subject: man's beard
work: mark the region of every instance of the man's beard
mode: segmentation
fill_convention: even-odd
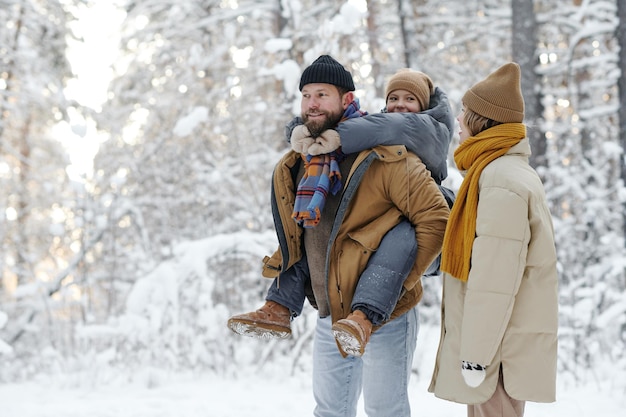
[[[306,114],[302,114],[302,118],[312,137],[317,138],[326,130],[335,128],[340,121],[343,115],[343,110],[331,113],[324,111],[325,119],[321,121],[311,121]]]

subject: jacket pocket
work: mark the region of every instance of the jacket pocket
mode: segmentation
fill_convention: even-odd
[[[377,250],[384,235],[392,228],[400,222],[400,214],[398,211],[398,215],[384,215],[378,217],[364,226],[348,233],[349,238],[358,243],[364,248],[372,252]]]
[[[281,270],[282,261],[282,257],[278,249],[271,257],[267,256],[264,257],[263,261],[262,276],[268,278],[277,278]]]

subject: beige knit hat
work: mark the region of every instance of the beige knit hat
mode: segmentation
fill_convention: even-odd
[[[433,93],[434,89],[432,81],[429,76],[424,73],[406,68],[401,69],[392,76],[387,84],[385,100],[387,101],[388,97],[393,91],[401,89],[408,91],[416,96],[422,111],[429,108],[430,97]]]
[[[503,123],[522,123],[524,116],[524,100],[521,92],[520,75],[520,66],[516,63],[510,62],[502,66],[488,76],[483,80],[477,83],[468,90],[462,98],[463,104],[466,108],[486,118]]]

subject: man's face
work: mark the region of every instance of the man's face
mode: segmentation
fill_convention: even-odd
[[[347,93],[342,96],[334,85],[321,83],[312,83],[304,86],[302,90],[301,111],[301,116],[304,122],[312,136],[316,137],[326,130],[334,127],[338,124],[342,117],[345,109],[350,102],[351,93]]]

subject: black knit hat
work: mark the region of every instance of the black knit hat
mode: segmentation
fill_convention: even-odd
[[[308,67],[304,71],[300,81],[299,90],[301,91],[306,84],[317,83],[322,83],[334,85],[354,92],[355,88],[352,76],[340,63],[328,55],[322,55],[317,59]]]

